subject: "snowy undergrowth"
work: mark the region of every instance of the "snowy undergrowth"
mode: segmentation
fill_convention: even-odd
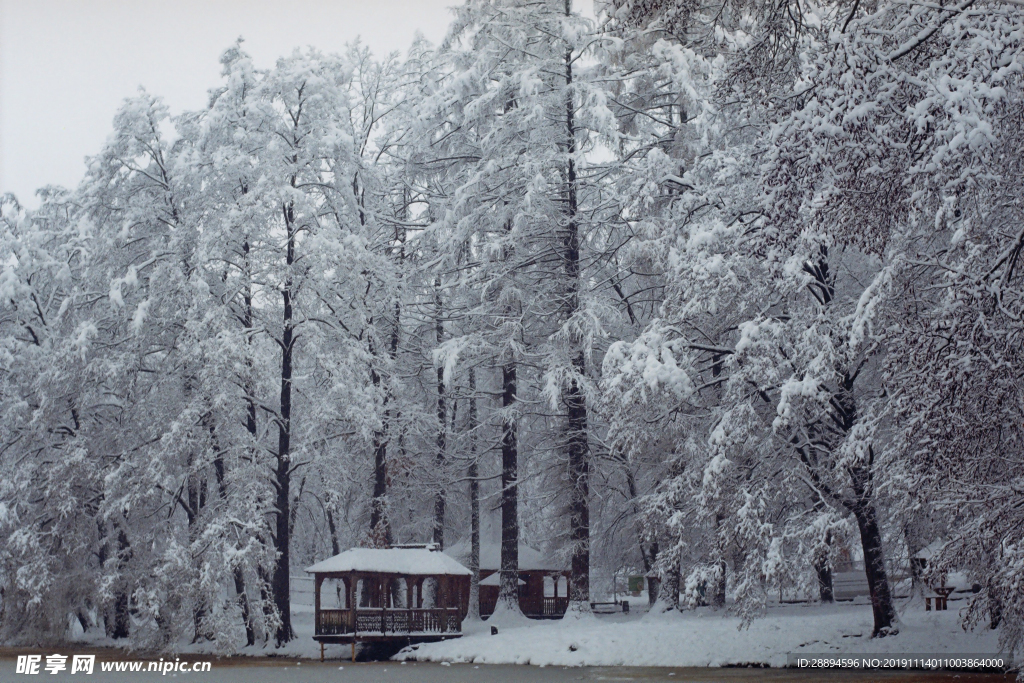
[[[518,664],[574,666],[673,666],[714,667],[735,664],[767,664],[773,667],[785,666],[788,653],[988,654],[998,652],[997,631],[965,632],[960,625],[958,611],[925,612],[921,603],[912,603],[901,616],[901,633],[896,636],[871,640],[872,616],[870,605],[821,606],[817,605],[782,606],[770,609],[766,617],[755,621],[748,629],[740,629],[740,618],[721,615],[704,609],[644,618],[640,615],[601,617],[575,622],[556,621],[534,622],[525,627],[500,629],[498,636],[480,633],[449,641],[415,646],[402,651],[394,659],[484,664]]]

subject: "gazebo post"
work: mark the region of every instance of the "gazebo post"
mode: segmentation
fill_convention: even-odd
[[[314,633],[319,635],[321,630],[321,590],[325,575],[317,573],[315,576],[315,616]],[[322,658],[322,646],[321,648],[321,660]]]
[[[347,591],[348,595],[347,600],[349,625],[349,629],[352,634],[354,639],[357,623],[356,616],[356,590],[358,582],[357,575],[351,572],[348,576],[347,587]]]
[[[381,634],[386,634],[387,618],[387,613],[388,603],[390,599],[390,581],[383,575],[378,575],[378,585],[380,588],[380,605],[381,609],[380,616],[380,630]]]
[[[439,610],[441,632],[446,633],[448,624],[447,613],[449,586],[449,577],[444,576],[437,577],[439,593],[436,606]]]
[[[351,660],[354,664],[356,660],[356,636],[358,623],[357,618],[358,599],[356,595],[359,581],[357,573],[350,574],[351,586],[350,592],[351,598],[349,616],[350,614],[352,639],[351,644]]]

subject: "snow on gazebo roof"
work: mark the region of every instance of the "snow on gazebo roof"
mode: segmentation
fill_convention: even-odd
[[[500,573],[496,572],[481,580],[478,585],[481,586],[493,586],[497,587],[500,586]],[[523,586],[527,585],[525,581],[521,579],[518,580],[518,585]]]
[[[353,548],[306,568],[306,573],[334,573],[357,572],[394,574],[416,576],[459,575],[471,575],[471,571],[446,554],[426,547],[415,548]]]
[[[550,557],[534,548],[520,542],[518,557],[520,571],[546,571],[557,572],[566,569],[561,563],[553,561]],[[482,541],[480,549],[480,570],[500,570],[500,543]],[[470,546],[469,541],[463,541],[445,550],[446,554],[463,563],[469,562]]]

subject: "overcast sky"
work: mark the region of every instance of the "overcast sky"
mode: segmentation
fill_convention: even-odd
[[[312,45],[326,52],[340,52],[346,43],[359,36],[377,55],[396,50],[404,52],[418,31],[434,43],[441,41],[452,15],[446,7],[460,3],[455,0],[0,0],[0,192],[14,192],[24,204],[35,208],[34,189],[47,184],[76,185],[84,173],[84,156],[98,153],[110,129],[114,114],[123,99],[134,94],[140,84],[165,99],[173,113],[206,106],[207,90],[219,84],[219,56],[240,34],[258,66],[266,66],[298,46]]]

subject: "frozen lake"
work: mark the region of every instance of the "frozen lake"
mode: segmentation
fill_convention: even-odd
[[[221,683],[493,683],[568,683],[578,681],[648,681],[720,683],[763,681],[805,683],[832,681],[866,682],[871,681],[916,682],[998,683],[1014,681],[1013,675],[906,672],[811,672],[786,669],[731,669],[632,667],[548,667],[496,665],[413,663],[380,662],[374,663],[324,662],[280,662],[247,660],[224,663],[213,660],[212,670],[207,673],[183,673],[162,675],[154,673],[100,672],[98,664],[93,675],[61,673],[54,675],[41,670],[37,676],[43,680],[58,682],[133,682],[153,679],[207,681]],[[0,657],[0,683],[32,680],[36,678],[17,673],[14,656],[5,654]]]

